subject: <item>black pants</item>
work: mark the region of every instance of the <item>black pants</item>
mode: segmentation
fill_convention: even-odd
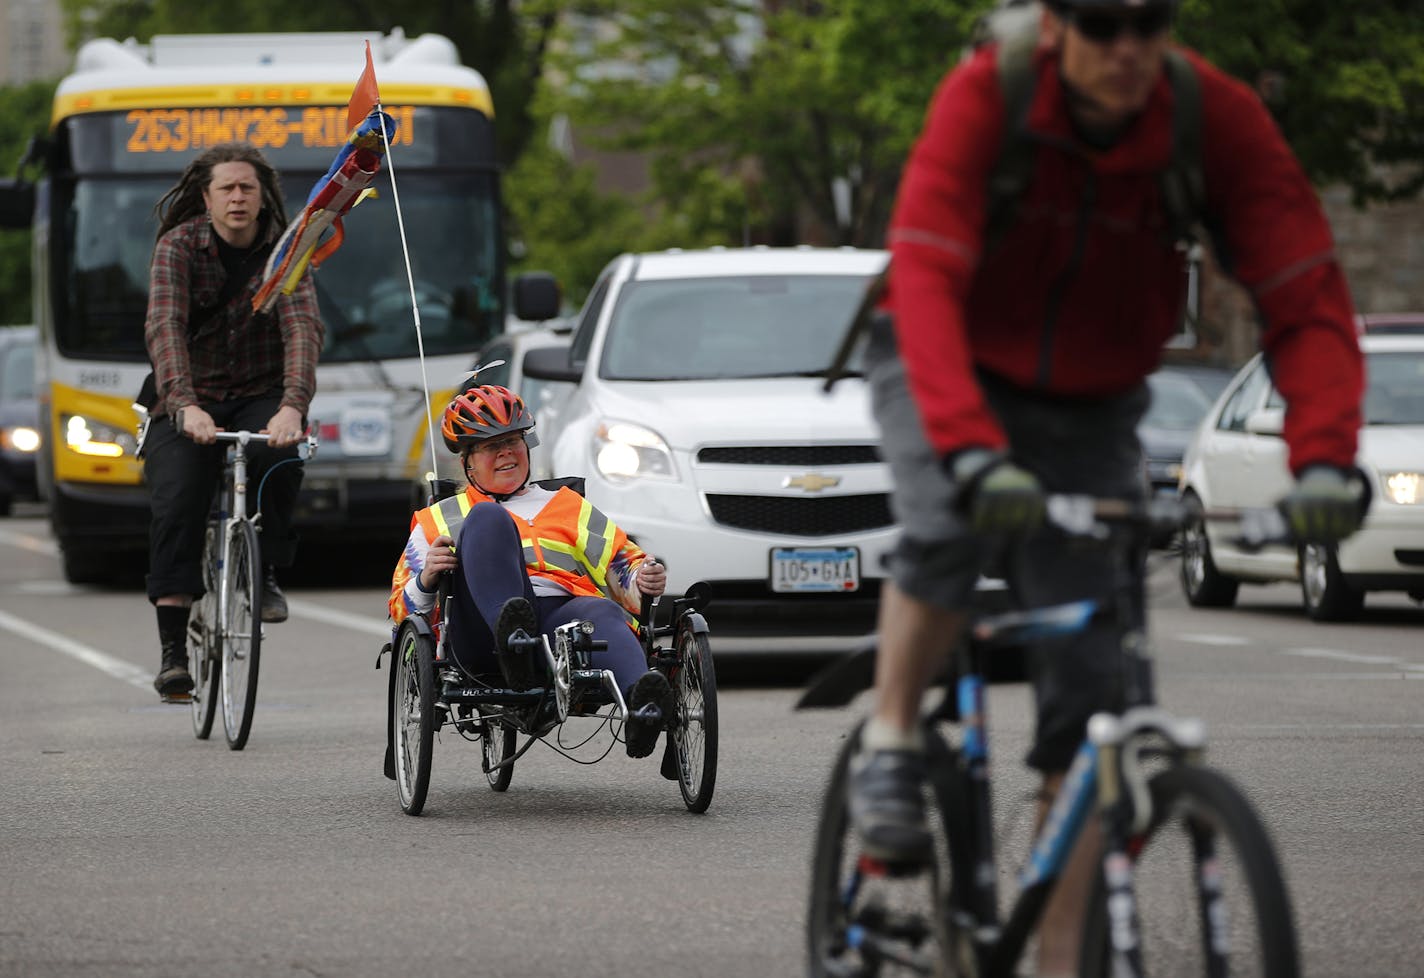
[[[204,590],[200,568],[205,530],[214,494],[221,478],[227,444],[198,445],[178,431],[170,417],[154,418],[144,446],[144,476],[150,492],[151,517],[149,571],[146,590],[150,600],[173,594],[201,595]],[[295,446],[274,450],[261,443],[249,445],[248,515],[261,511],[259,538],[263,563],[285,568],[293,562],[297,541],[290,525],[304,471]],[[281,405],[278,395],[201,405],[220,429],[258,431],[265,427]]]

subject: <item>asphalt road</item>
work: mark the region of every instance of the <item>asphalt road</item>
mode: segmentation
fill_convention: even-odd
[[[385,626],[382,581],[291,589],[292,620],[267,630],[256,719],[247,750],[230,752],[221,739],[195,741],[186,708],[158,705],[149,683],[158,663],[152,612],[137,589],[83,590],[64,585],[44,521],[32,516],[0,521],[0,976],[568,975],[759,976],[804,974],[802,930],[811,833],[825,776],[845,730],[861,710],[797,713],[790,708],[812,663],[800,656],[752,669],[745,650],[722,667],[722,747],[716,796],[707,815],[690,815],[655,763],[613,754],[583,766],[538,746],[519,762],[507,794],[490,792],[479,770],[479,747],[448,736],[437,748],[427,813],[416,819],[401,814],[393,783],[382,777],[386,672],[373,669]],[[1289,876],[1308,975],[1363,978],[1420,974],[1424,901],[1423,611],[1401,598],[1371,598],[1364,623],[1326,627],[1304,621],[1291,588],[1248,589],[1236,611],[1186,610],[1165,567],[1153,582],[1160,697],[1169,708],[1207,720],[1212,759],[1246,787],[1270,826]],[[991,691],[1000,829],[1023,833],[1031,784],[1019,763],[1030,725],[1026,687],[1007,684]],[[609,745],[603,731],[573,754],[590,761]],[[716,606],[708,609],[716,652]]]

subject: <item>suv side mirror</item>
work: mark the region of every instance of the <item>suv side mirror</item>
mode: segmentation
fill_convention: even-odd
[[[1248,415],[1244,423],[1244,430],[1248,433],[1267,436],[1279,437],[1283,435],[1284,419],[1284,409],[1277,407],[1267,407],[1255,411]]]
[[[580,381],[583,373],[582,367],[573,365],[570,361],[570,348],[561,347],[542,347],[529,350],[524,356],[523,371],[526,377],[543,380],[576,383]]]
[[[0,182],[0,228],[20,230],[29,229],[32,224],[35,206],[35,189],[34,184],[11,178],[2,178]]]
[[[541,322],[556,318],[559,314],[562,302],[561,291],[554,276],[546,271],[524,273],[516,277],[513,286],[514,317],[530,322]]]

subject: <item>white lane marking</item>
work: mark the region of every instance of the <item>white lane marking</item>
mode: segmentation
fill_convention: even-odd
[[[52,538],[6,528],[0,530],[0,542],[22,549],[56,558],[58,557],[58,550],[57,546]]]
[[[1298,647],[1282,649],[1280,654],[1311,658],[1317,658],[1372,665],[1386,665],[1408,670],[1424,670],[1424,665],[1419,665],[1387,655],[1365,654],[1325,648]]]
[[[387,639],[391,637],[392,627],[389,620],[357,615],[319,604],[293,599],[289,595],[288,602],[289,614],[319,622],[349,629],[365,634],[376,635]]]
[[[24,639],[42,644],[100,670],[113,677],[142,689],[151,689],[151,676],[147,671],[124,660],[4,612],[0,610],[0,626]]]
[[[1240,636],[1225,634],[1197,633],[1188,633],[1169,636],[1178,640],[1200,644],[1216,646],[1238,646],[1250,644],[1250,640]]]

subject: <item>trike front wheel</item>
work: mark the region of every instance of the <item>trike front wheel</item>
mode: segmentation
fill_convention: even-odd
[[[396,639],[394,663],[395,674],[392,692],[394,698],[394,756],[398,793],[401,806],[406,815],[418,816],[424,808],[430,780],[435,724],[433,642],[408,621],[402,624]]]
[[[677,665],[672,677],[676,714],[668,733],[669,747],[675,759],[680,790],[686,806],[693,813],[704,813],[710,804],[715,786],[718,755],[718,714],[715,669],[707,636],[684,623],[678,630],[676,639]]]

